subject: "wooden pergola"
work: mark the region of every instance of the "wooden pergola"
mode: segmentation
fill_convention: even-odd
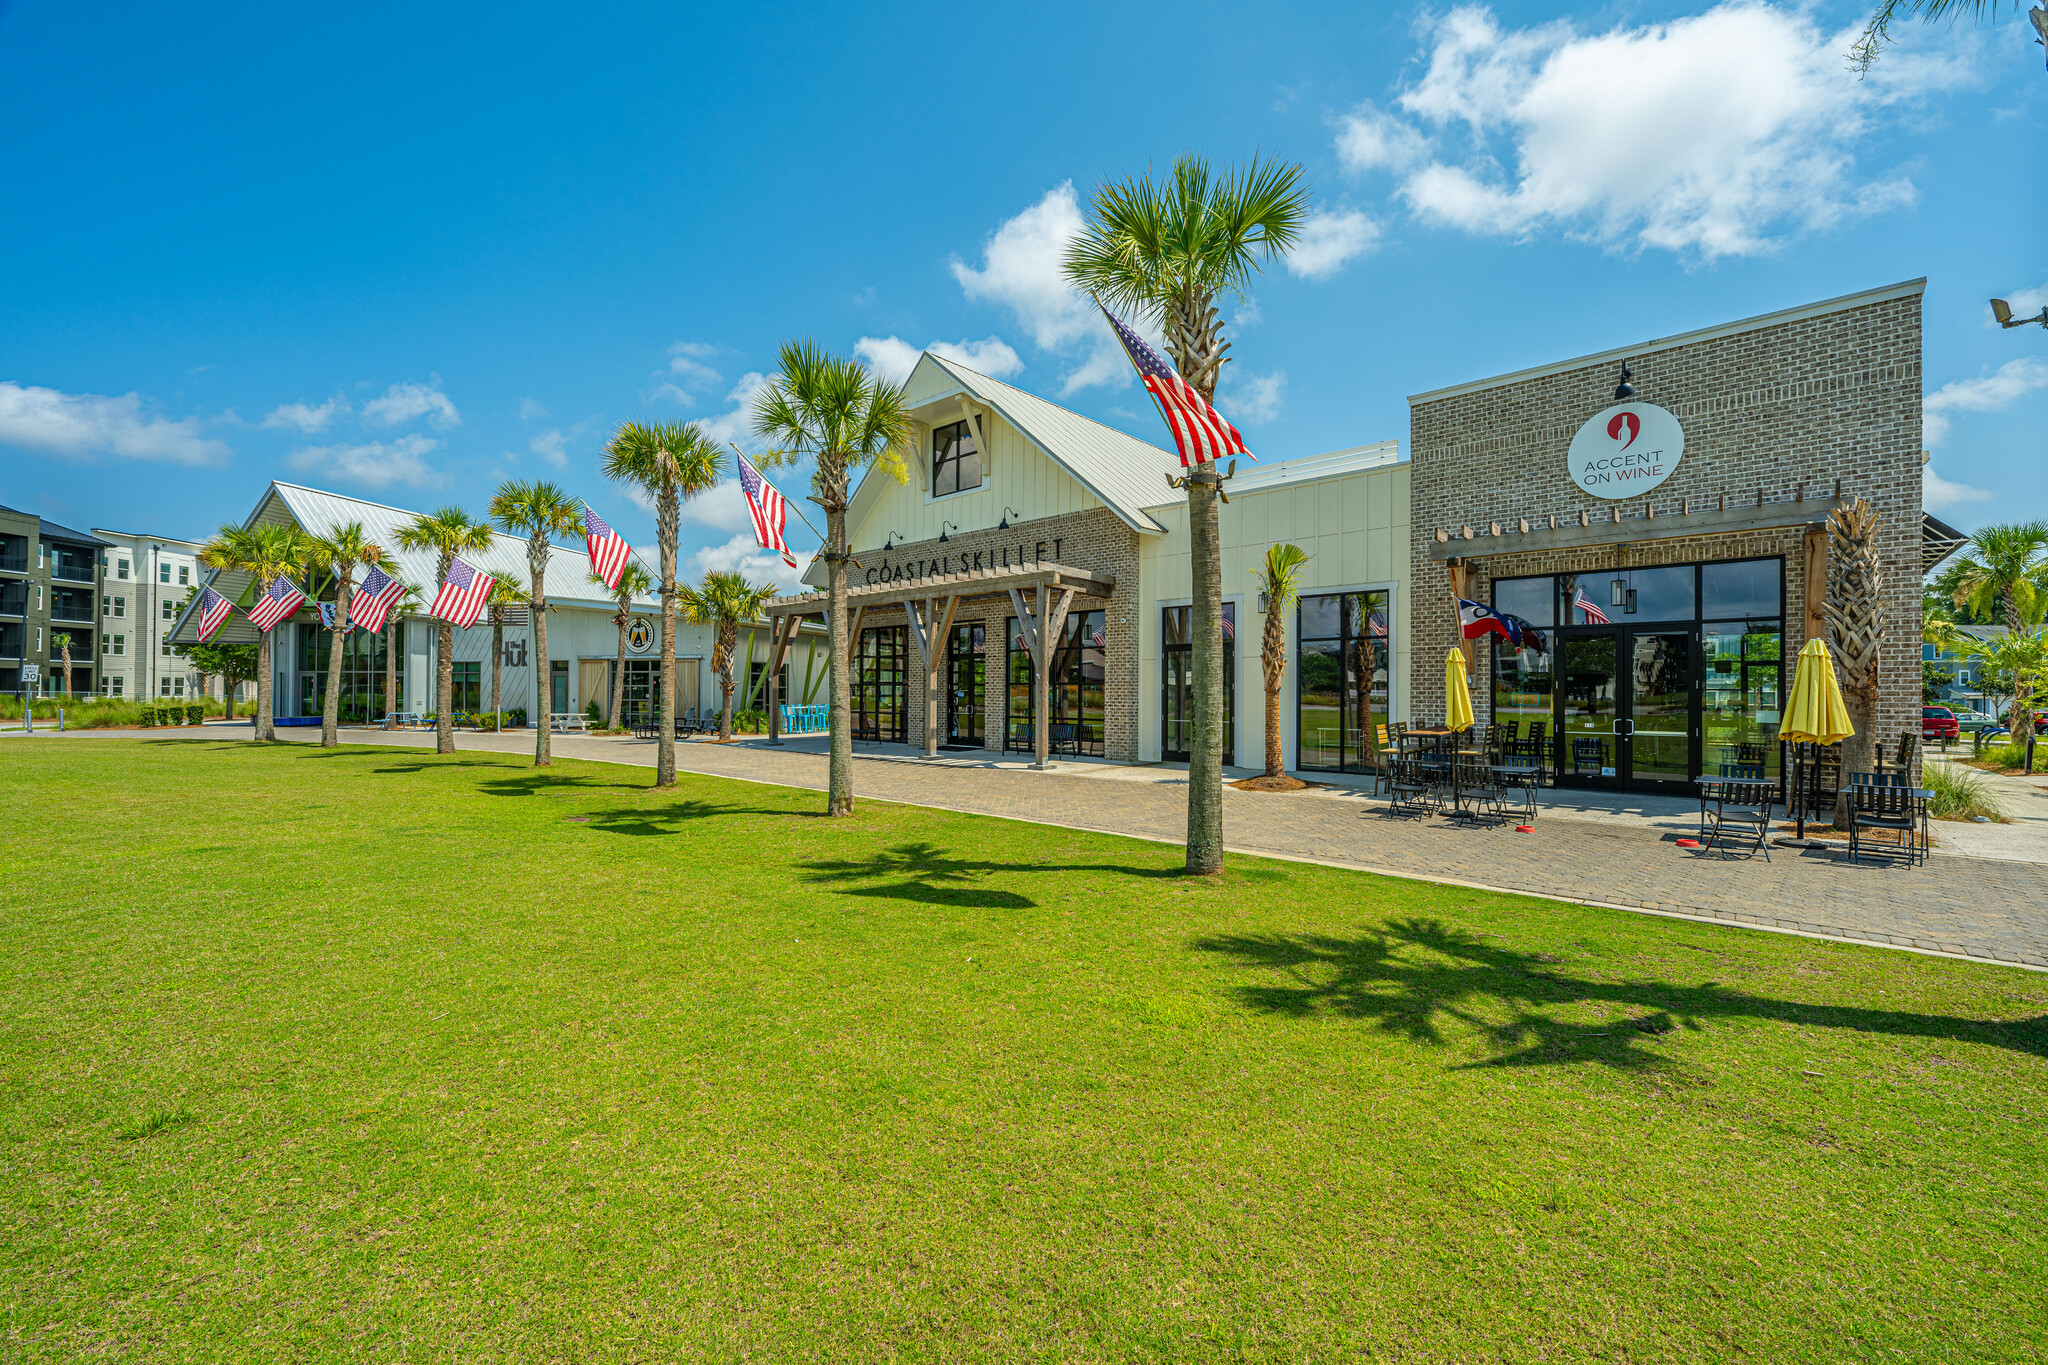
[[[929,758],[938,753],[938,704],[949,631],[961,606],[978,600],[1006,598],[1019,623],[1032,665],[1033,744],[1036,765],[1043,768],[1048,758],[1049,669],[1075,597],[1107,599],[1116,585],[1112,575],[1044,562],[1026,566],[984,569],[850,588],[847,597],[850,620],[847,634],[849,657],[856,653],[864,618],[872,611],[899,606],[905,611],[911,644],[924,680],[924,749]],[[773,599],[763,609],[772,629],[768,671],[770,740],[780,742],[780,669],[803,619],[827,616],[827,594],[814,592]]]

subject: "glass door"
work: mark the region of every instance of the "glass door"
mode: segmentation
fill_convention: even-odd
[[[1686,791],[1697,771],[1693,637],[1691,631],[1631,631],[1616,629],[1567,636],[1562,640],[1558,708],[1558,779],[1565,785]]]
[[[950,747],[983,748],[986,665],[986,642],[984,625],[954,626],[949,639],[946,744]]]
[[[1192,644],[1192,607],[1183,606],[1162,608],[1162,760],[1170,762],[1187,762],[1191,758],[1193,709]],[[1235,766],[1234,743],[1236,644],[1235,602],[1222,603],[1223,642],[1223,711],[1222,764]]]

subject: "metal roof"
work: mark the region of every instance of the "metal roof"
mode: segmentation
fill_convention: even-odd
[[[366,538],[382,547],[399,566],[398,578],[423,590],[423,599],[431,601],[439,559],[432,551],[403,549],[397,542],[398,529],[415,518],[415,512],[298,485],[272,481],[243,525],[294,524],[311,535],[324,536],[351,522],[361,522]],[[549,557],[544,586],[551,605],[612,611],[614,600],[589,579],[589,560],[584,547],[557,544]],[[529,584],[526,539],[494,531],[492,545],[463,558],[483,571],[525,589]],[[203,583],[236,602],[250,585],[247,573],[212,571]],[[231,642],[252,642],[258,635],[238,611],[216,639]],[[195,642],[197,594],[172,631],[175,641]],[[660,600],[652,595],[633,598],[636,607],[658,609]]]
[[[1970,537],[1931,514],[1923,511],[1922,524],[1922,570],[1924,575],[1932,571],[1970,541]]]
[[[933,395],[933,402],[962,390],[994,411],[1130,527],[1144,534],[1163,535],[1166,529],[1144,510],[1149,505],[1160,505],[1166,476],[1181,470],[1178,456],[1013,386],[978,373],[954,361],[927,351],[917,364],[938,366],[958,387]],[[855,496],[856,505],[872,480],[872,469]],[[858,525],[865,507],[848,517],[850,525]]]

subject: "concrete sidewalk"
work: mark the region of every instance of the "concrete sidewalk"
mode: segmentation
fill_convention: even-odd
[[[1598,905],[2048,968],[2048,868],[2010,856],[1970,856],[1952,841],[1951,826],[1940,827],[1944,846],[1917,868],[1868,859],[1852,865],[1844,851],[1773,849],[1771,861],[1702,855],[1677,848],[1674,841],[1697,830],[1698,803],[1666,798],[1547,791],[1533,834],[1517,833],[1513,826],[1399,815],[1358,787],[1329,785],[1287,795],[1224,791],[1225,837],[1231,850]],[[895,746],[862,746],[854,770],[857,796],[1179,843],[1184,839],[1186,774],[1179,768],[1064,760],[1048,771],[973,753],[925,759]],[[818,791],[826,786],[827,760],[818,741],[776,747],[752,740],[733,744],[678,744],[679,769]],[[555,736],[557,756],[652,767],[655,742],[602,736]],[[459,749],[531,754],[532,731],[501,734],[459,733]],[[343,729],[346,743],[431,748],[433,733]],[[125,737],[215,739],[238,731],[213,725],[202,732],[129,731]],[[318,742],[313,731],[279,731],[281,739]]]

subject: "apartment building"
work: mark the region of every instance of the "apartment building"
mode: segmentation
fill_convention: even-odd
[[[99,690],[107,696],[183,698],[219,694],[219,679],[204,677],[192,664],[184,647],[171,638],[184,606],[202,579],[203,570],[198,560],[200,543],[108,528],[93,528],[94,535],[103,542],[100,602],[100,651]],[[243,685],[241,696],[253,696],[254,683]]]
[[[39,676],[33,690],[45,696],[88,694],[98,690],[99,552],[108,546],[95,536],[56,524],[31,512],[0,506],[0,691],[12,694],[23,690],[22,666],[34,666]],[[63,673],[67,646],[71,665],[68,690]]]

